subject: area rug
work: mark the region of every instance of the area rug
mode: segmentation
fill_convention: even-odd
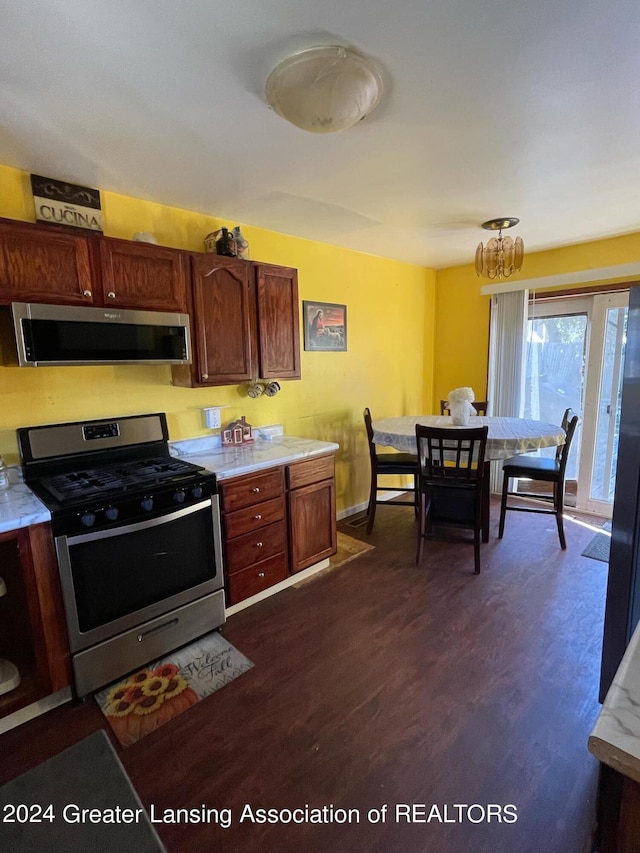
[[[144,808],[105,731],[101,729],[0,787],[0,835],[0,848],[8,853],[30,853],[53,850],[66,851],[134,851],[138,853],[167,853],[148,817]],[[125,811],[136,817],[133,821],[118,819]],[[100,816],[100,820],[88,819],[89,810]]]
[[[179,650],[166,658],[156,661],[95,695],[96,700],[121,745],[129,746],[155,730],[253,667],[250,661],[216,631]]]
[[[603,532],[598,532],[591,540],[581,555],[597,560],[609,563],[609,557],[611,537],[611,522],[607,521],[603,526]]]
[[[329,566],[308,578],[307,578],[293,585],[297,588],[355,559],[365,553],[375,548],[375,546],[342,533],[338,531],[337,536],[337,549],[336,554],[329,558]]]

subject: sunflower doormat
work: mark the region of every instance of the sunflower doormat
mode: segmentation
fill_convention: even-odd
[[[252,668],[253,664],[216,631],[166,658],[152,663],[120,681],[95,694],[95,698],[121,745],[129,746]]]

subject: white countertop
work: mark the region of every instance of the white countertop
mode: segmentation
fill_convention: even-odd
[[[603,763],[635,781],[640,782],[640,625],[638,625],[632,637],[606,697],[599,715],[588,742],[589,750]]]
[[[285,464],[321,454],[339,450],[339,445],[335,443],[284,435],[275,437],[269,440],[257,438],[250,444],[234,447],[220,447],[219,436],[206,437],[171,443],[171,454],[194,464],[201,465],[216,475],[217,479],[221,480],[270,467]]]
[[[50,521],[51,517],[50,512],[44,505],[22,481],[22,474],[20,468],[16,466],[9,466],[9,489],[0,490],[0,533],[44,522]]]
[[[279,436],[269,440],[258,438],[250,444],[232,448],[221,448],[219,436],[205,436],[205,437],[169,443],[171,454],[197,465],[201,465],[216,475],[219,480],[299,460],[324,453],[335,452],[340,446],[334,443],[289,436]],[[19,466],[9,467],[10,487],[6,490],[0,490],[0,533],[31,525],[50,521],[51,513],[22,481],[22,475]]]

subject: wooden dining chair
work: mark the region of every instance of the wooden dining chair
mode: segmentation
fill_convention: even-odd
[[[566,550],[566,542],[563,524],[563,516],[566,466],[573,438],[579,419],[569,407],[563,415],[562,426],[566,434],[564,445],[558,445],[554,458],[538,457],[524,454],[505,460],[503,464],[503,484],[498,539],[503,537],[506,511],[516,511],[555,515],[561,548]],[[510,478],[520,478],[550,483],[551,492],[547,494],[509,491],[508,487]],[[509,504],[508,497],[531,498],[551,503],[551,507],[547,508]]]
[[[474,401],[472,404],[476,410],[478,415],[486,416],[488,407],[488,401]],[[441,415],[450,415],[449,403],[448,400],[440,400]]]
[[[425,540],[432,536],[432,526],[474,530],[474,572],[480,574],[480,547],[482,528],[482,502],[485,473],[485,455],[488,431],[488,426],[467,429],[428,427],[416,423],[416,435],[419,464],[418,484],[419,496],[419,527],[416,563],[421,563]]]
[[[418,493],[417,489],[418,467],[418,457],[409,453],[379,453],[373,440],[372,418],[369,408],[365,408],[363,412],[369,449],[371,474],[369,502],[367,512],[368,519],[367,528],[368,533],[372,532],[376,511],[376,506],[381,503],[386,505],[413,506],[417,516],[417,505]],[[413,479],[413,487],[384,486],[380,484],[379,477],[389,475],[411,475]],[[378,491],[398,491],[412,492],[413,497],[412,501],[397,499],[390,499],[386,500],[378,499]]]

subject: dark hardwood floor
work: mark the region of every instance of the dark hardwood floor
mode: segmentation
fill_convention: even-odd
[[[223,829],[214,823],[156,824],[169,853],[224,851],[333,851],[425,853],[585,853],[591,846],[598,764],[587,750],[587,739],[599,710],[597,695],[607,564],[579,556],[594,532],[566,520],[567,551],[560,551],[554,517],[509,514],[503,541],[496,538],[497,507],[494,503],[491,539],[482,549],[482,573],[474,576],[472,545],[444,542],[428,543],[422,565],[415,567],[415,522],[411,510],[380,506],[372,535],[345,520],[338,526],[347,534],[370,541],[377,548],[347,564],[231,617],[222,632],[256,664],[252,670],[132,747],[117,751],[143,802],[156,810],[202,807],[232,809],[232,827]],[[65,706],[0,736],[0,784],[101,727],[110,730],[94,703]],[[357,810],[360,823],[260,824],[239,821],[245,804],[256,808],[332,807]],[[415,804],[418,822],[408,825],[395,808]],[[370,822],[369,811],[388,807],[385,821]],[[518,810],[516,822],[504,821],[507,804]]]

